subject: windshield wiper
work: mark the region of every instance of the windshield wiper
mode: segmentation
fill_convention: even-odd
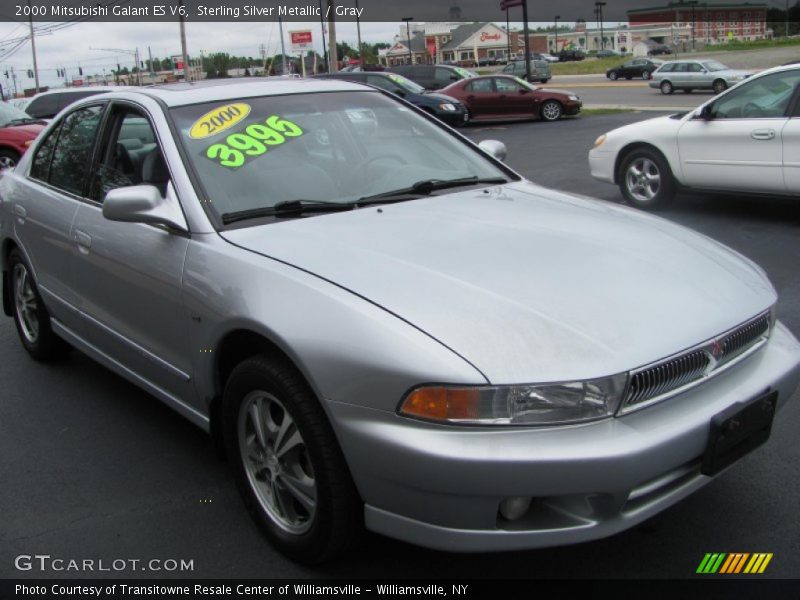
[[[240,221],[271,216],[280,217],[290,217],[313,213],[334,212],[351,210],[355,207],[353,203],[344,203],[309,200],[299,200],[282,201],[272,206],[230,212],[221,214],[222,221],[225,225]]]
[[[7,122],[6,125],[17,125],[24,124],[41,123],[45,123],[40,119],[29,117],[19,118],[13,119]]]
[[[493,184],[508,183],[507,179],[501,177],[485,178],[479,178],[475,176],[470,177],[447,180],[432,179],[419,181],[408,187],[360,198],[355,204],[357,206],[363,206],[374,204],[385,203],[404,200],[403,196],[424,195],[429,195],[436,190],[482,184]]]

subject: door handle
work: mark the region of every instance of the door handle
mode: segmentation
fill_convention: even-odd
[[[14,204],[13,211],[15,215],[21,219],[25,219],[27,214],[26,209],[22,206],[18,204]]]
[[[80,247],[88,250],[91,246],[92,239],[89,235],[84,232],[79,230],[75,230],[74,235],[74,240]]]
[[[757,140],[771,140],[775,138],[775,131],[771,129],[761,129],[759,130],[755,130],[751,132],[751,138]]]

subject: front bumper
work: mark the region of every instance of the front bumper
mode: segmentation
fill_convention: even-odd
[[[436,111],[436,117],[447,124],[453,126],[463,125],[469,121],[469,114],[465,107],[461,107],[456,111]]]
[[[703,384],[669,400],[622,417],[574,426],[505,429],[450,427],[414,421],[395,414],[336,402],[327,403],[352,474],[365,502],[366,524],[371,530],[415,544],[450,551],[493,551],[535,548],[597,539],[627,529],[679,501],[712,479],[700,473],[700,461],[708,443],[711,418],[732,405],[755,398],[769,389],[778,391],[778,409],[786,403],[800,382],[800,343],[779,323],[767,344],[753,356]],[[499,516],[498,507],[505,498],[533,497],[531,507],[522,518],[510,522]]]
[[[615,183],[615,171],[617,152],[613,151],[603,151],[602,146],[599,148],[593,148],[589,153],[588,157],[589,161],[590,173],[593,178],[610,183]]]
[[[582,100],[576,101],[569,101],[564,103],[564,114],[568,116],[573,116],[579,114],[582,108]]]
[[[652,78],[648,84],[650,88],[654,88],[655,89],[659,88],[661,84],[661,80],[652,80]]]

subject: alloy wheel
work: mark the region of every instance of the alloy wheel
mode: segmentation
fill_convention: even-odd
[[[317,485],[306,444],[293,418],[282,402],[266,391],[254,391],[247,395],[241,405],[238,421],[239,448],[248,481],[263,509],[276,525],[290,534],[299,535],[308,531],[312,526],[317,509]]]
[[[0,155],[0,169],[12,168],[16,166],[16,161],[11,156],[5,155]]]
[[[554,121],[559,119],[561,115],[562,111],[561,107],[558,103],[553,101],[550,101],[545,103],[542,107],[542,115],[545,120],[550,121]]]
[[[22,332],[29,343],[34,344],[37,342],[39,335],[39,328],[38,305],[33,287],[31,283],[31,279],[25,266],[20,263],[16,263],[13,269],[14,295],[15,308]]]
[[[640,157],[631,162],[625,174],[625,185],[630,195],[638,201],[645,203],[653,201],[659,191],[661,184],[661,174],[657,165],[651,159],[644,157]]]

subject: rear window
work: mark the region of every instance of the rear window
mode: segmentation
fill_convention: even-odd
[[[26,109],[26,111],[31,117],[38,118],[51,118],[60,111],[57,94],[46,94],[33,99]]]

